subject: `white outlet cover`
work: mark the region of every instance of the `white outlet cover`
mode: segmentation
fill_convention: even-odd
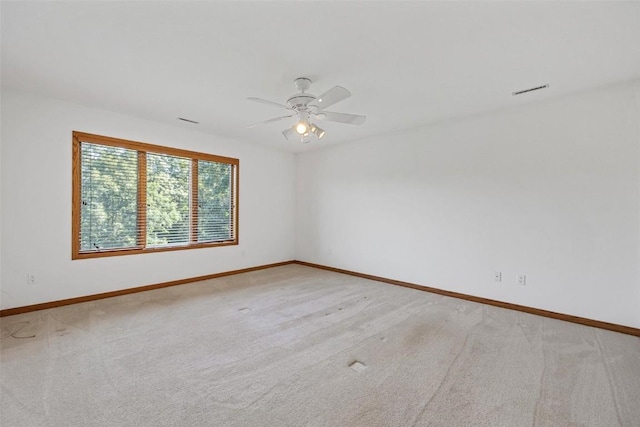
[[[518,284],[523,286],[526,285],[526,275],[520,274],[522,275],[518,275]]]

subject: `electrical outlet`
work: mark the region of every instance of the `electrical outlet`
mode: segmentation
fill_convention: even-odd
[[[497,282],[501,282],[502,278],[502,276],[501,272],[494,272],[494,281]]]
[[[37,284],[37,277],[35,273],[27,273],[27,284]]]
[[[518,277],[518,285],[522,285],[522,286],[526,285],[526,275],[522,274],[519,274]]]

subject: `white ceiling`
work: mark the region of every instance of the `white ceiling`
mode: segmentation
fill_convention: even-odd
[[[199,2],[5,2],[1,4],[2,23],[2,86],[12,87],[205,132],[293,151],[302,151],[454,117],[484,112],[640,77],[640,2],[396,2],[261,1]],[[247,130],[245,125],[283,115],[286,111],[245,100],[250,95],[283,103],[295,91],[293,79],[302,75],[314,81],[310,92],[318,95],[336,84],[351,90],[353,96],[329,109],[369,116],[362,127],[323,122],[327,137],[309,144],[284,140],[280,132],[294,122],[278,122]],[[513,98],[513,91],[549,83],[551,88]],[[180,116],[201,122],[196,126],[176,120]]]

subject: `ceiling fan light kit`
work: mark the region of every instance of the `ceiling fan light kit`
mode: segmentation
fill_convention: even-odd
[[[348,90],[340,86],[335,86],[323,94],[317,97],[306,92],[311,86],[311,80],[303,76],[294,80],[294,84],[300,93],[293,95],[286,101],[286,105],[260,98],[250,97],[246,99],[256,102],[290,110],[293,114],[271,119],[247,126],[252,127],[282,120],[292,117],[296,117],[296,123],[282,132],[283,136],[288,140],[299,138],[301,142],[309,143],[311,133],[321,140],[327,132],[314,123],[314,119],[342,123],[360,125],[365,122],[366,116],[353,114],[324,111],[325,108],[335,104],[351,96]]]

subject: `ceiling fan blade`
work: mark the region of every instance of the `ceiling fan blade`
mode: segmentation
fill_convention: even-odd
[[[347,124],[362,125],[366,120],[366,116],[352,114],[323,111],[315,115],[318,119],[328,121],[338,122]]]
[[[260,103],[286,109],[291,109],[291,108],[283,104],[278,103],[260,98],[254,97],[248,97],[245,99]]]
[[[319,110],[323,109],[341,101],[351,96],[351,93],[346,89],[340,86],[335,86],[308,104],[309,107],[315,107]]]
[[[249,125],[246,127],[251,128],[260,125],[266,124],[274,122],[280,121],[287,118],[293,117],[295,115],[291,114],[293,115],[289,115],[275,118],[260,122]]]
[[[299,138],[299,133],[298,135],[295,129],[295,126],[293,126],[290,128],[285,129],[282,133],[287,140],[291,140],[295,138]]]

